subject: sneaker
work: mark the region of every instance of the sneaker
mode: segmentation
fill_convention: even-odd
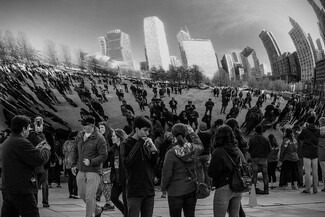
[[[70,195],[69,198],[74,198],[75,196],[74,195]]]
[[[43,204],[43,207],[46,208],[50,207],[50,205],[48,204]]]
[[[264,194],[264,191],[258,188],[256,188],[256,194]]]
[[[79,195],[75,195],[74,194],[73,199],[80,199],[80,196]]]
[[[108,204],[106,203],[103,208],[103,210],[114,210],[115,208],[115,206],[110,204]]]
[[[304,190],[300,193],[309,194],[310,194],[310,191]]]
[[[61,188],[61,186],[59,185],[57,185],[57,188]]]
[[[318,193],[318,189],[314,189],[313,192],[314,194]]]
[[[325,192],[325,188],[320,191]]]

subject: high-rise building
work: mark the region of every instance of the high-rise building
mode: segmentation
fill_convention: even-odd
[[[232,55],[228,54],[226,54],[222,57],[221,62],[222,68],[226,71],[227,71],[229,76],[229,80],[234,81],[236,79],[235,72],[234,62],[232,58]]]
[[[104,55],[108,55],[107,50],[107,42],[105,37],[103,36],[98,38],[101,50],[101,54]]]
[[[322,37],[324,43],[325,45],[325,13],[324,9],[322,9],[316,4],[314,0],[308,0],[308,1],[312,7],[318,19],[318,25],[321,37]],[[321,2],[324,8],[325,3],[324,0],[321,0]]]
[[[261,74],[259,61],[256,54],[255,50],[249,47],[246,47],[241,53],[241,57],[245,73],[245,80],[247,80],[251,77],[253,77],[257,78],[262,76]]]
[[[292,53],[291,53],[289,57],[290,69],[290,71],[292,78],[293,81],[300,81],[301,77],[301,69],[299,61],[297,52],[296,51]]]
[[[315,61],[315,63],[318,59],[318,52],[316,51],[318,51],[315,47],[313,40],[309,32],[307,36],[309,42],[311,46]]]
[[[325,59],[323,59],[321,60],[316,62],[315,73],[315,92],[316,94],[321,96],[325,96]]]
[[[212,79],[214,75],[218,70],[218,65],[217,60],[213,46],[209,39],[191,39],[188,29],[187,31],[181,30],[177,35],[177,39],[178,39],[182,62],[182,66],[186,68],[196,65],[201,69],[204,75],[211,79]]]
[[[172,66],[176,67],[181,66],[181,63],[179,59],[175,56],[170,56],[170,61]]]
[[[113,60],[122,61],[128,63],[130,66],[130,68],[134,68],[134,63],[132,58],[131,47],[130,39],[129,35],[125,33],[118,29],[115,30],[111,31],[110,30],[107,34],[106,41],[107,39],[107,48],[108,56],[110,56]]]
[[[149,69],[150,68],[154,67],[158,68],[161,67],[165,70],[169,70],[170,60],[169,50],[168,46],[165,31],[163,22],[157,17],[153,16],[154,17],[148,17],[144,18],[144,33],[145,43],[146,57]]]
[[[277,58],[281,55],[281,52],[278,45],[276,40],[272,33],[273,32],[271,32],[264,30],[260,33],[260,35],[259,36],[262,41],[265,48],[267,52],[269,59],[273,76],[277,77],[279,74],[276,62],[277,62]]]
[[[320,52],[321,58],[322,60],[325,56],[324,49],[323,48],[320,40],[319,37],[316,41],[317,47]]]
[[[241,61],[240,53],[238,52],[232,52],[231,56],[232,54],[232,59],[234,63],[238,63],[242,64],[242,59]]]
[[[315,61],[312,49],[307,37],[306,33],[304,31],[297,22],[290,17],[289,18],[289,19],[293,27],[290,31],[289,33],[296,48],[300,65],[301,67],[301,80],[306,81],[310,80],[314,77],[314,73]]]
[[[261,65],[260,63],[260,68],[262,76],[268,75],[267,74],[267,65],[263,63]]]

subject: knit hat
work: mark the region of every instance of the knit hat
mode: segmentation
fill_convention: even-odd
[[[205,122],[201,122],[203,123],[200,123],[199,128],[200,131],[204,131],[207,130],[207,124]]]
[[[174,137],[178,137],[179,135],[183,135],[181,136],[185,137],[188,130],[186,126],[184,124],[180,123],[176,124],[172,127],[172,133]]]
[[[315,116],[311,115],[313,116],[311,116],[307,118],[307,123],[312,124],[316,123],[315,122],[315,118],[316,120]]]
[[[79,121],[81,121],[81,125],[85,126],[88,125],[92,125],[90,124],[94,125],[95,123],[95,118],[93,116],[87,115],[89,116],[85,116],[82,120]]]

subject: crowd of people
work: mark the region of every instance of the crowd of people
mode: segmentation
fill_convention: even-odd
[[[229,179],[234,169],[233,163],[247,165],[251,170],[252,187],[256,187],[256,193],[267,195],[273,188],[294,189],[304,188],[301,192],[305,194],[318,193],[319,180],[324,183],[325,169],[325,100],[293,94],[281,111],[280,106],[283,98],[278,94],[263,92],[259,90],[249,90],[245,91],[230,87],[223,88],[217,87],[212,90],[213,94],[204,105],[205,111],[200,121],[197,105],[190,99],[182,109],[176,99],[176,94],[182,94],[183,85],[175,84],[134,82],[129,87],[119,79],[113,79],[88,77],[91,87],[87,88],[86,78],[79,75],[66,73],[47,66],[24,66],[14,65],[0,67],[1,84],[0,99],[6,121],[9,127],[1,136],[1,168],[3,203],[1,216],[38,216],[37,201],[37,190],[42,188],[42,205],[49,208],[48,194],[51,183],[55,182],[60,188],[60,176],[65,173],[68,177],[68,197],[72,199],[81,199],[86,203],[86,217],[100,217],[103,211],[118,209],[125,216],[153,216],[155,191],[160,188],[162,199],[167,197],[170,216],[181,217],[183,212],[185,217],[195,216],[197,183],[204,183],[213,193],[213,216],[220,216],[245,216],[245,212],[241,204],[242,193],[232,191]],[[68,123],[58,116],[56,107],[61,103],[52,89],[56,90],[73,107],[79,106],[67,96],[75,90],[81,100],[89,109],[80,108],[82,131],[72,131]],[[112,85],[117,97],[121,102],[121,112],[128,124],[122,129],[112,127],[107,113],[101,105],[107,101],[108,85]],[[124,94],[130,94],[138,104],[141,112],[149,109],[149,116],[137,114]],[[215,108],[219,98],[221,92],[221,114],[225,114],[225,119],[211,120],[219,113]],[[264,131],[275,129],[283,136],[279,139],[272,132],[267,138]],[[241,126],[238,121],[238,114],[248,111]],[[262,173],[263,183],[258,183],[257,176],[258,172]],[[44,88],[36,83],[37,75],[41,78]],[[97,205],[103,195],[105,199],[105,206]],[[151,88],[153,95],[152,99],[148,100],[148,92]],[[257,97],[256,104],[251,106],[252,97]],[[226,114],[227,106],[231,100],[232,106]],[[280,176],[277,182],[276,170],[280,170]],[[18,181],[13,181],[14,177],[21,177]],[[167,97],[170,110],[165,104]],[[100,89],[97,84],[105,84]],[[15,164],[18,160],[21,165]],[[46,106],[53,111],[48,111]]]

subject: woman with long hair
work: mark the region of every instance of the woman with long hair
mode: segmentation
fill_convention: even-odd
[[[270,184],[270,188],[272,189],[276,187],[276,169],[278,164],[279,156],[279,146],[277,141],[274,135],[273,134],[269,134],[268,138],[271,146],[271,151],[268,156],[267,158],[268,166],[268,179]]]
[[[126,175],[125,170],[122,164],[121,151],[123,151],[123,147],[121,147],[122,142],[129,136],[121,129],[115,129],[112,134],[112,142],[113,144],[111,148],[112,153],[111,164],[111,179],[113,186],[112,184],[111,195],[111,199],[115,206],[121,211],[124,216],[125,217],[129,216],[128,215],[127,208],[127,202],[125,186],[126,186]],[[123,203],[119,198],[119,197],[122,194]]]
[[[111,198],[111,190],[112,186],[111,182],[110,177],[111,164],[110,164],[112,153],[110,149],[111,149],[112,143],[112,133],[115,131],[109,126],[108,122],[100,122],[98,126],[99,127],[99,131],[104,137],[107,143],[108,157],[105,161],[102,166],[102,174],[99,186],[97,191],[96,198],[97,201],[100,201],[101,194],[103,194],[106,202],[103,208],[105,210],[114,210],[115,207],[112,203]]]
[[[229,186],[229,178],[232,173],[234,168],[233,164],[229,158],[237,164],[241,161],[242,164],[246,164],[245,158],[240,150],[237,145],[237,141],[231,127],[224,125],[219,127],[214,137],[214,144],[215,149],[212,156],[208,172],[209,175],[212,179],[213,186],[215,187],[215,192],[213,202],[213,207],[214,217],[225,217],[228,209],[229,217],[238,217],[241,203],[242,193],[237,193],[232,191]]]
[[[297,151],[298,149],[298,143],[296,139],[295,139],[293,135],[293,131],[290,127],[285,130],[285,134],[281,148],[280,155],[280,160],[282,163],[281,169],[281,173],[283,173],[283,176],[284,180],[283,187],[288,187],[290,190],[291,188],[295,190],[298,189],[297,183],[298,181],[298,163],[299,159]],[[294,185],[293,187],[292,185],[292,181]]]
[[[174,147],[167,151],[162,171],[162,176],[161,191],[167,191],[169,208],[169,213],[171,217],[181,217],[183,212],[185,217],[195,217],[196,197],[196,177],[191,174],[195,174],[196,166],[196,158],[203,150],[202,144],[198,136],[189,125],[178,123],[172,127],[172,133],[176,141]]]

